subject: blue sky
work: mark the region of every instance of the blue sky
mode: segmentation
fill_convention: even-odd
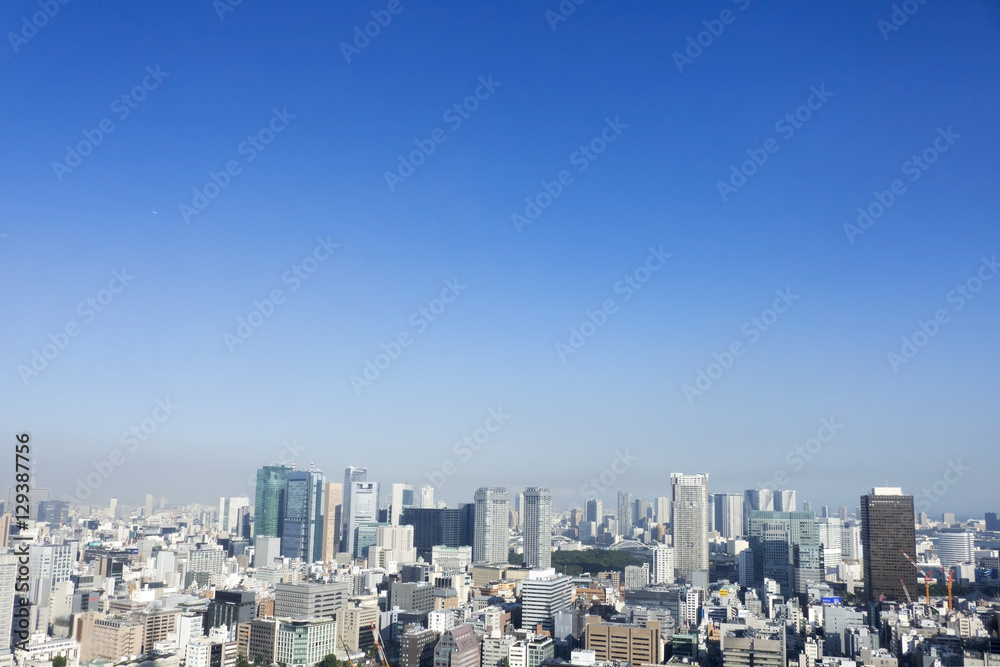
[[[312,460],[337,479],[346,465],[367,465],[374,479],[422,484],[449,461],[455,466],[437,495],[450,502],[467,501],[480,484],[550,485],[563,506],[584,501],[581,488],[627,450],[636,461],[609,486],[643,497],[667,494],[670,472],[708,472],[713,493],[751,488],[783,471],[801,499],[853,508],[867,488],[887,481],[916,494],[944,477],[951,461],[975,466],[928,508],[974,515],[1000,505],[987,466],[996,453],[998,281],[989,282],[959,310],[948,295],[998,252],[1000,7],[984,0],[955,6],[929,0],[886,38],[878,22],[892,20],[893,3],[583,3],[553,29],[547,16],[559,3],[475,3],[459,8],[402,0],[388,24],[347,62],[342,46],[389,2],[269,4],[246,0],[222,16],[209,0],[62,6],[33,36],[0,45],[4,159],[0,165],[0,298],[7,316],[0,332],[0,418],[7,433],[32,432],[40,485],[68,493],[167,397],[178,406],[89,496],[137,501],[148,492],[179,502],[246,494],[249,472],[283,456],[283,442],[295,440],[299,466]],[[277,288],[284,302],[231,353],[224,336]],[[905,188],[878,220],[850,243],[844,227],[898,179]],[[894,369],[887,357],[941,308],[948,319],[911,360]],[[566,169],[573,179],[531,225],[517,230],[511,219]],[[746,350],[704,393],[688,400],[683,389],[736,341]],[[579,350],[561,359],[556,347],[609,298],[615,310]],[[437,131],[447,137],[405,181],[390,189],[384,175]],[[779,146],[724,202],[717,184],[770,140]],[[500,407],[511,417],[466,460],[452,448]],[[18,369],[71,321],[80,329],[36,377]],[[204,209],[185,221],[180,208],[232,161],[238,171]],[[369,386],[351,382],[401,332],[412,340]],[[651,247],[672,255],[629,299],[614,286],[646,263]],[[134,277],[91,322],[77,310],[123,270]],[[788,288],[798,299],[753,341],[743,328]],[[70,173],[53,167],[105,119],[114,127]],[[339,246],[295,289],[282,277],[314,252],[319,237]],[[788,454],[815,435],[825,417],[844,426],[798,469]],[[464,289],[425,330],[410,318],[456,279]],[[952,140],[915,182],[903,166],[950,129]],[[38,3],[5,2],[0,17],[4,33],[21,32]],[[809,102],[814,87],[830,94],[789,137],[775,123]],[[579,148],[600,137],[611,118],[614,140],[581,171]],[[704,50],[678,71],[673,54],[720,25]],[[249,162],[245,141],[270,125],[283,127]],[[445,113],[477,92],[481,97],[456,129]],[[123,93],[135,106],[120,118]]]

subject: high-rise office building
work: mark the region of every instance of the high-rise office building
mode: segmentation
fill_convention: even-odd
[[[906,599],[903,584],[907,585],[910,591],[916,590],[916,570],[907,561],[903,553],[913,557],[915,553],[915,533],[913,496],[903,494],[900,487],[874,487],[870,495],[861,496],[861,537],[863,554],[865,589],[870,604],[879,601],[883,596],[887,599],[898,601]]]
[[[590,522],[594,522],[600,525],[603,520],[603,502],[599,499],[588,499],[586,502],[586,520]]]
[[[400,519],[405,508],[414,506],[414,488],[411,484],[393,483],[391,487],[391,493],[389,505],[389,521],[391,525],[400,525]]]
[[[652,518],[652,504],[650,501],[642,499],[634,499],[633,526],[641,526],[646,527]]]
[[[986,512],[984,516],[985,522],[985,531],[1000,532],[1000,518],[996,512]]]
[[[15,589],[18,566],[18,556],[12,554],[0,554],[0,639],[0,664],[8,667],[13,664],[13,660],[11,648],[15,596]],[[17,635],[16,641],[21,641],[21,636]]]
[[[962,564],[975,562],[975,550],[974,533],[966,531],[954,529],[941,531],[938,538],[938,551],[942,567],[949,568]]]
[[[820,543],[823,547],[822,556],[822,564],[825,575],[830,570],[837,567],[842,561],[842,534],[843,528],[842,521],[838,518],[818,518],[817,523]]]
[[[528,578],[521,582],[522,598],[522,628],[533,631],[539,625],[551,635],[554,631],[556,613],[570,609],[572,605],[573,587],[571,578],[566,575],[559,575],[551,568],[538,570],[531,570],[528,574]]]
[[[255,510],[254,531],[256,536],[281,537],[281,532],[285,507],[285,488],[288,475],[292,472],[291,468],[279,465],[262,467],[258,470],[255,493]]]
[[[671,499],[673,511],[672,527],[675,569],[677,574],[690,583],[694,572],[709,571],[708,529],[708,474],[685,475],[678,473],[671,473]]]
[[[434,493],[434,487],[429,485],[421,487],[420,492],[420,507],[422,508],[431,509],[436,508]]]
[[[248,507],[250,503],[248,497],[220,497],[219,512],[217,528],[220,532],[227,532],[231,534],[237,534],[239,530],[238,514],[240,509],[244,507]],[[152,495],[147,495],[147,506],[152,508]]]
[[[147,494],[145,498],[144,511],[143,517],[148,517],[152,516],[154,505],[154,499],[151,494]],[[246,503],[249,504],[249,502]]]
[[[846,506],[840,506],[838,509],[838,517],[842,523],[848,521],[848,510]]]
[[[358,529],[363,526],[370,526],[378,523],[378,509],[379,487],[378,482],[354,481],[351,485],[349,496],[349,508],[345,498],[344,520],[346,545],[343,541],[341,547],[356,559],[365,557],[364,553],[359,549],[357,542]]]
[[[657,497],[654,501],[654,516],[657,523],[664,524],[669,524],[671,520],[671,516],[670,499],[667,497]]]
[[[775,580],[781,587],[781,594],[788,597],[794,594],[806,594],[809,584],[824,581],[821,557],[822,552],[817,521],[812,512],[783,512],[751,511],[749,541],[753,553],[754,569],[753,581],[755,586],[762,585],[765,578]]]
[[[340,546],[343,530],[343,485],[339,483],[327,483],[326,490],[326,506],[324,514],[323,543],[323,562],[329,562],[334,560],[336,554],[341,551]]]
[[[323,538],[326,483],[324,474],[311,466],[308,471],[292,471],[286,481],[285,508],[281,538],[282,557],[297,558],[309,563],[322,561],[324,542]]]
[[[618,526],[618,533],[625,539],[631,539],[633,522],[632,521],[633,510],[631,493],[627,492],[618,492],[618,510],[617,514]]]
[[[47,523],[51,526],[60,526],[69,524],[69,502],[61,500],[47,500],[38,502],[38,521]]]
[[[209,601],[208,608],[205,614],[203,629],[207,634],[212,628],[226,627],[228,639],[234,642],[236,635],[236,631],[238,623],[248,623],[256,617],[256,610],[255,595],[253,591],[241,590],[217,590],[213,599]]]
[[[551,490],[547,488],[529,487],[521,495],[524,514],[524,563],[526,567],[534,569],[548,569],[551,565],[552,525],[552,497]]]
[[[480,487],[475,494],[475,511],[473,553],[473,562],[478,563],[506,563],[508,559],[509,543],[509,534],[508,529],[509,491],[502,487]]]
[[[440,545],[449,547],[472,546],[474,539],[474,526],[475,504],[469,503],[456,508],[406,508],[401,519],[402,525],[410,525],[414,527],[414,545],[419,555],[426,560],[430,558],[433,548]]]
[[[743,512],[744,522],[744,531],[749,531],[749,516],[751,511],[762,511],[793,512],[797,511],[796,490],[749,489],[744,492]],[[811,506],[804,511],[811,511]]]
[[[714,494],[714,500],[715,529],[724,539],[735,539],[744,536],[743,525],[743,494],[726,493],[724,494]]]
[[[255,549],[253,561],[253,567],[258,568],[265,568],[271,566],[275,558],[279,558],[281,553],[281,542],[280,538],[264,536],[259,535],[255,537]]]

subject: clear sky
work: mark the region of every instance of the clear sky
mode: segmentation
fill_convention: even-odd
[[[406,0],[295,4],[218,0],[55,4],[18,1],[0,6],[3,159],[0,163],[0,422],[5,433],[31,432],[39,486],[70,494],[96,469],[112,472],[81,497],[139,502],[147,492],[179,502],[253,493],[246,480],[257,466],[281,459],[316,464],[337,480],[346,465],[367,465],[374,480],[438,484],[438,498],[464,503],[480,485],[551,485],[561,506],[584,501],[592,477],[642,498],[668,494],[670,472],[709,472],[711,492],[738,491],[776,478],[813,503],[850,506],[875,483],[923,494],[928,512],[999,510],[996,476],[1000,280],[982,282],[1000,248],[998,166],[1000,94],[1000,5],[990,1],[903,3],[913,13],[893,15],[893,2],[562,2],[487,2],[447,4]],[[464,436],[481,439],[477,449],[455,446]],[[859,206],[878,215],[857,225]],[[134,425],[144,439],[121,438]]]

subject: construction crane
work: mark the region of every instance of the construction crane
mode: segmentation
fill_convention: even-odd
[[[346,639],[345,629],[346,624],[337,624],[341,626],[341,641],[343,645],[347,658],[350,667],[355,667],[353,660],[351,657],[351,653],[350,649],[347,644]]]
[[[379,639],[379,634],[373,622],[370,626],[375,645],[377,649],[377,654],[382,667],[390,667],[385,653]]]
[[[925,594],[927,607],[930,608],[930,592],[929,594],[930,579],[929,575],[914,562],[904,551],[900,550],[905,559],[923,576],[925,585]]]
[[[900,579],[900,582],[903,588],[903,590],[905,594],[909,605],[912,605],[912,599],[908,590],[903,579]]]

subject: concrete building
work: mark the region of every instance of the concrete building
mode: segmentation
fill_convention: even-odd
[[[117,662],[132,656],[142,655],[143,649],[143,624],[123,616],[107,616],[98,612],[84,612],[77,620],[77,636],[81,644],[80,655],[81,663],[101,658]]]
[[[946,530],[939,533],[938,538],[938,551],[942,567],[955,567],[961,564],[970,563],[975,563],[975,535],[971,532],[959,530]]]
[[[532,631],[539,626],[550,634],[554,631],[554,618],[556,613],[571,608],[573,589],[571,577],[564,575],[557,575],[553,568],[542,570],[531,570],[525,580],[521,582],[522,628]]]
[[[506,563],[508,559],[509,542],[508,515],[510,496],[507,488],[497,487],[480,487],[475,494],[475,512],[473,554],[473,563]]]
[[[481,667],[481,651],[479,641],[471,625],[464,625],[445,631],[434,650],[433,667]],[[506,530],[506,523],[503,524]]]
[[[724,539],[735,539],[741,537],[745,534],[744,529],[743,506],[744,498],[743,494],[730,493],[714,494],[714,528]]]
[[[292,471],[287,477],[285,495],[285,507],[281,537],[281,552],[283,557],[299,559],[307,563],[322,561],[325,544],[323,535],[324,525],[324,513],[326,509],[326,480],[324,474],[311,466],[308,471]]]
[[[652,569],[650,579],[650,584],[674,584],[675,574],[673,551],[671,547],[661,545],[654,548],[653,552]]]
[[[524,565],[529,568],[536,569],[544,569],[551,567],[552,529],[552,496],[550,488],[530,487],[523,492],[524,543]]]
[[[291,667],[312,667],[326,656],[335,653],[336,638],[337,634],[336,621],[330,618],[279,618],[275,638],[275,658],[278,663]]]
[[[600,661],[608,661],[627,662],[634,665],[658,664],[662,661],[660,627],[659,621],[647,621],[644,625],[605,623],[597,616],[587,616],[584,631],[584,648],[589,651],[594,651],[595,658]]]
[[[686,582],[691,582],[694,572],[709,571],[708,528],[708,474],[687,475],[674,473],[671,476],[671,484],[673,515],[672,524],[675,570],[677,575],[684,578]]]
[[[274,615],[281,617],[303,616],[308,617],[335,617],[338,611],[347,604],[350,593],[350,585],[344,581],[327,584],[297,582],[275,584],[274,599]]]
[[[324,513],[323,542],[323,561],[328,563],[334,560],[336,556],[341,550],[341,540],[343,536],[343,483],[327,483],[325,495],[326,499],[326,505]]]
[[[433,667],[435,646],[440,635],[433,630],[425,629],[417,623],[406,628],[400,639],[400,655],[401,667]]]

